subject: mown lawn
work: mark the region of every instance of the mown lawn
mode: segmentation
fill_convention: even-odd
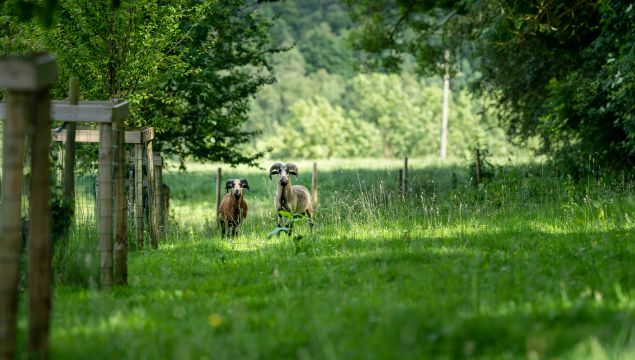
[[[426,160],[411,160],[411,194],[406,200],[397,195],[397,162],[357,161],[320,161],[318,224],[312,237],[304,224],[298,231],[304,238],[295,241],[285,235],[268,239],[267,234],[275,227],[273,197],[275,185],[263,170],[232,168],[224,178],[247,177],[253,190],[247,197],[251,210],[240,237],[228,240],[220,239],[214,226],[213,196],[215,167],[194,164],[187,173],[175,171],[164,176],[172,191],[172,220],[158,251],[131,252],[129,286],[108,291],[60,284],[55,289],[51,337],[52,358],[172,358],[187,359],[300,358],[304,359],[443,358],[635,358],[635,235],[635,188],[629,176],[588,177],[575,181],[541,165],[508,166],[478,190],[470,184],[466,168],[460,164],[445,166]],[[310,185],[310,162],[300,162],[301,184]],[[22,310],[21,329],[27,324]]]

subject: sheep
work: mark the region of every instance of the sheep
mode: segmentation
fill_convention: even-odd
[[[297,182],[298,176],[298,169],[296,165],[291,163],[284,164],[280,163],[276,163],[271,166],[269,173],[271,180],[273,175],[279,175],[274,203],[278,216],[278,227],[282,226],[282,217],[278,212],[284,210],[294,214],[306,215],[309,221],[311,232],[313,232],[313,221],[312,217],[314,213],[314,207],[311,200],[311,195],[309,191],[305,186],[299,185],[292,185],[290,175],[293,175]],[[291,234],[291,229],[294,223],[290,223],[289,234]]]
[[[250,191],[248,183],[246,179],[231,179],[226,181],[226,185],[225,188],[227,193],[220,204],[218,210],[218,220],[221,231],[221,236],[225,236],[227,231],[227,236],[232,236],[237,235],[239,225],[247,217],[248,207],[244,199],[243,189]],[[229,190],[232,190],[230,194]]]

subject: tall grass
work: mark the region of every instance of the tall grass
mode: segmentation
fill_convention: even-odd
[[[237,238],[221,239],[215,223],[214,201],[215,165],[192,164],[187,172],[170,171],[163,177],[171,189],[171,216],[158,251],[133,251],[130,261],[130,286],[109,291],[66,285],[56,288],[52,336],[53,357],[154,358],[537,358],[629,358],[635,356],[635,273],[631,270],[635,254],[633,230],[635,213],[634,185],[630,174],[597,175],[575,180],[546,165],[527,163],[494,167],[494,175],[478,188],[473,185],[467,166],[458,162],[445,164],[423,159],[410,159],[410,194],[401,197],[397,180],[401,161],[351,160],[319,161],[319,195],[316,230],[312,236],[307,225],[295,229],[303,237],[298,243],[285,236],[266,238],[276,223],[273,202],[275,184],[263,169],[244,168],[226,169],[223,178],[248,178],[252,192],[245,195],[251,210]],[[299,162],[301,184],[310,185],[311,162]]]

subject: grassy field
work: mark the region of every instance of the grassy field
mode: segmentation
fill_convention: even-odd
[[[60,284],[55,288],[51,340],[52,358],[169,358],[190,359],[299,358],[303,359],[446,358],[492,358],[635,359],[635,234],[635,188],[631,178],[618,174],[605,178],[587,177],[576,181],[540,164],[504,166],[480,189],[471,185],[467,167],[459,163],[446,165],[423,159],[410,160],[410,195],[404,199],[398,194],[397,172],[401,162],[377,160],[320,161],[318,214],[315,234],[310,236],[307,224],[298,228],[299,241],[285,236],[266,238],[275,225],[273,198],[275,186],[264,170],[242,168],[226,169],[223,178],[245,177],[253,190],[245,196],[251,208],[240,237],[220,240],[214,221],[214,166],[190,164],[188,172],[171,171],[164,176],[172,195],[172,219],[158,251],[134,251],[129,259],[130,286],[109,291]],[[299,162],[301,184],[309,186],[311,162]],[[20,328],[26,328],[23,301]]]

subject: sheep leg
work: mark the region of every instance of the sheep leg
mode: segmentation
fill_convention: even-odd
[[[225,227],[225,223],[222,221],[219,222],[219,223],[221,230],[221,237],[225,237],[225,231],[226,231]]]
[[[288,221],[289,226],[288,224],[288,236],[290,236],[292,235],[293,225],[294,227],[295,218],[294,218]]]
[[[307,215],[309,223],[311,234],[313,234],[313,228],[314,226],[312,213],[308,211],[307,210]]]

